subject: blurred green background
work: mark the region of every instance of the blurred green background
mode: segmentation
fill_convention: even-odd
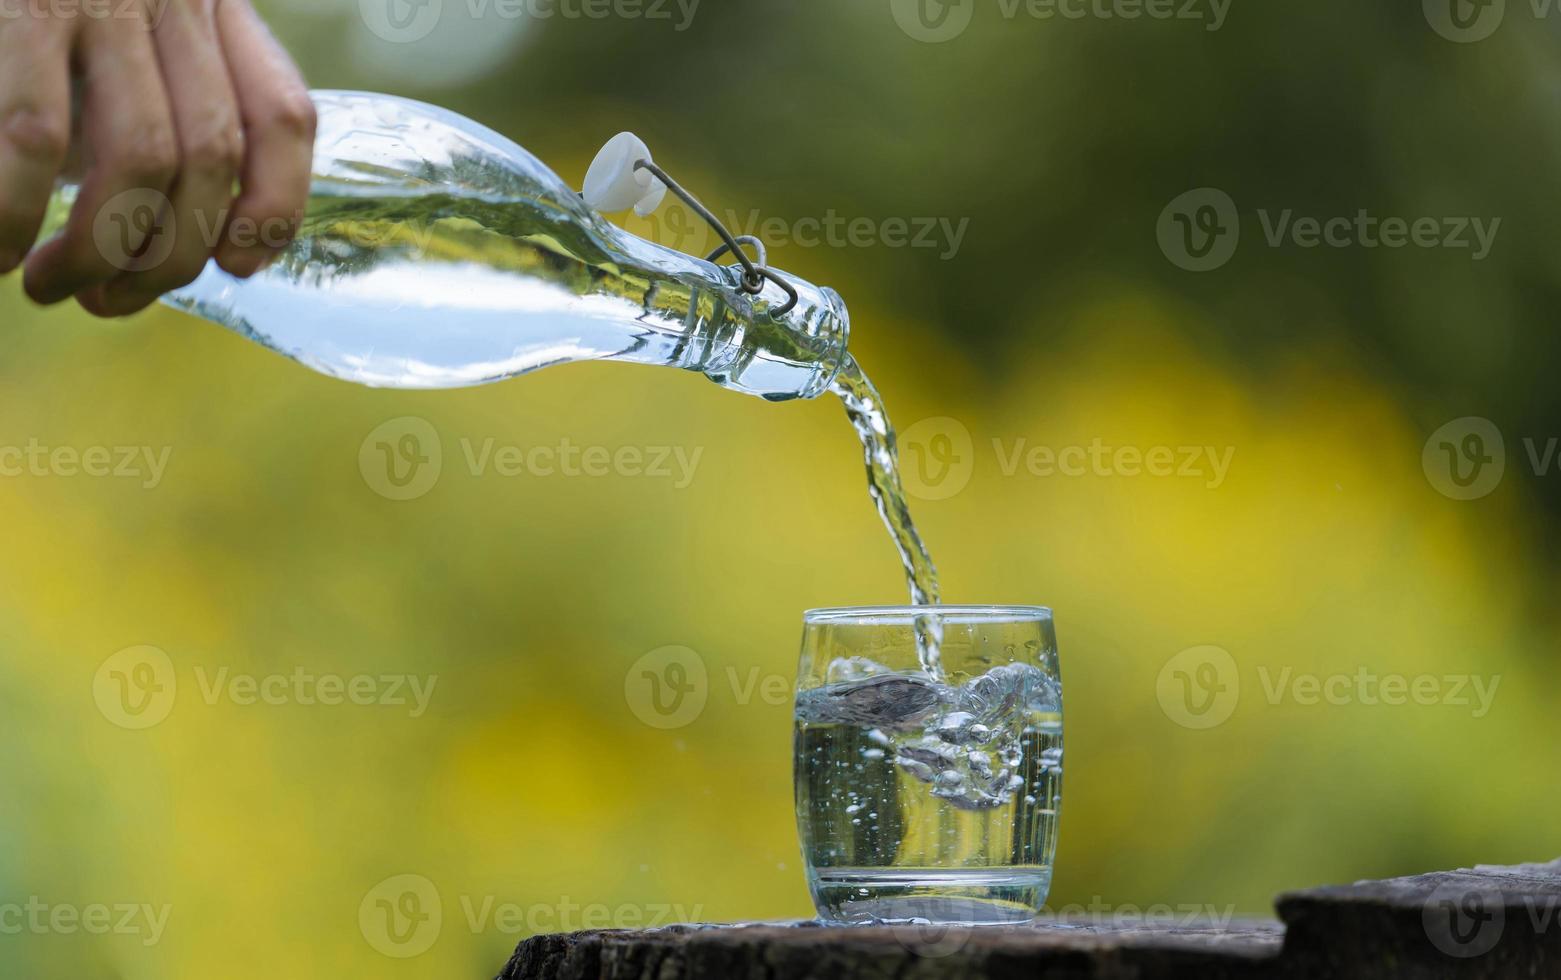
[[[771,262],[843,292],[853,313],[853,346],[903,430],[916,512],[952,602],[1048,603],[1056,612],[1066,691],[1067,771],[1053,906],[1204,906],[1264,915],[1281,889],[1558,853],[1557,479],[1545,442],[1561,433],[1557,334],[1558,25],[1515,3],[1486,35],[1450,37],[1434,6],[1242,3],[1184,18],[1007,15],[1000,0],[966,0],[908,22],[906,4],[706,0],[695,9],[617,4],[605,19],[448,0],[426,38],[386,41],[383,3],[273,0],[260,6],[315,86],[379,90],[439,103],[510,134],[575,185],[605,138],[630,128],[719,213],[780,219]],[[0,446],[166,451],[160,478],[21,473],[0,479],[8,532],[0,579],[0,954],[9,975],[142,978],[490,976],[530,932],[673,919],[731,920],[810,916],[791,813],[790,694],[805,607],[904,601],[897,561],[865,494],[859,451],[837,403],[766,405],[690,376],[621,365],[573,365],[477,390],[424,393],[364,390],[321,377],[208,324],[161,309],[120,324],[27,305],[14,277],[0,285]],[[1374,217],[1502,219],[1491,250],[1270,244],[1264,226],[1280,215],[1352,218],[1363,208]],[[463,455],[491,438],[499,446],[675,447],[699,457],[692,478],[473,475]],[[1239,209],[1240,247],[1218,269],[1186,272],[1156,238],[1167,205],[1197,188],[1219,188]],[[371,432],[406,416],[427,421],[444,451],[440,479],[415,500],[387,500],[359,464]],[[1223,477],[1132,475],[1122,466],[1037,474],[1012,453],[1096,445],[1212,448],[1230,460]],[[669,644],[695,650],[706,668],[706,705],[680,728],[654,728],[632,702],[636,660]],[[1443,425],[1473,415],[1504,435],[1504,473],[1487,495],[1466,501],[1439,456]],[[408,678],[432,692],[424,706],[245,701],[233,678],[304,675],[413,700]],[[942,217],[965,232],[926,249],[895,243],[895,223]],[[1388,705],[1353,679],[1435,677],[1434,694]],[[867,221],[857,242],[796,242],[828,214]],[[70,927],[74,913],[149,905],[122,929]],[[1219,684],[1193,692],[1186,650],[1213,645]],[[153,726],[106,694],[143,679]],[[667,212],[635,231],[696,251]],[[402,935],[375,933],[384,902],[410,917]],[[926,33],[942,11],[965,29],[941,41]],[[1298,677],[1333,691],[1312,704]]]

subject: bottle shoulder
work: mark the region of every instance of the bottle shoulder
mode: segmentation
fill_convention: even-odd
[[[606,225],[559,176],[518,143],[473,120],[437,106],[395,96],[366,92],[318,90],[311,93],[319,119],[315,148],[314,177],[317,191],[346,195],[435,194],[476,198],[492,203],[526,200],[547,205],[581,226]]]

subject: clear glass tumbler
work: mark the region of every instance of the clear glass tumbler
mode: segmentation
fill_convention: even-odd
[[[1045,608],[1009,606],[923,606],[812,610],[806,614],[795,711],[795,796],[803,856],[814,904],[825,921],[849,923],[1010,923],[1031,920],[1045,902],[1051,881],[1061,780],[1062,718],[1060,675],[1051,612]]]

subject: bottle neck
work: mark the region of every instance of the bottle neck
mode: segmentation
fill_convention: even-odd
[[[680,321],[684,333],[670,360],[660,359],[656,362],[702,373],[722,387],[776,401],[813,398],[827,391],[847,358],[849,338],[849,314],[838,292],[780,272],[797,293],[796,301],[776,283],[766,280],[758,294],[744,290],[742,265],[721,266],[645,240],[609,225],[613,251],[636,266],[649,281],[645,298],[646,316],[663,322]]]

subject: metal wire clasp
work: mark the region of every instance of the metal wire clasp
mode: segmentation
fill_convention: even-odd
[[[770,311],[773,316],[784,316],[798,304],[800,296],[796,288],[783,277],[768,267],[766,249],[762,242],[754,236],[733,236],[716,216],[661,168],[649,160],[639,160],[634,166],[635,171],[646,170],[658,179],[711,226],[725,243],[705,259],[711,262],[730,252],[744,268],[741,287],[745,293],[756,296],[763,292],[765,280],[776,283],[790,298],[783,306]],[[753,261],[742,249],[742,244],[749,244],[756,250],[757,262]]]

